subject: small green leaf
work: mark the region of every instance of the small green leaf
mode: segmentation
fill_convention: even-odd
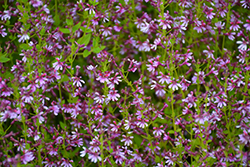
[[[59,28],[60,31],[66,34],[69,34],[70,32],[70,30],[66,28]]]
[[[98,1],[94,0],[90,0],[89,3],[94,6],[98,5],[100,3]]]
[[[61,151],[63,152],[63,156],[67,158],[69,158],[70,154],[65,150]]]
[[[170,134],[174,134],[174,130],[171,130],[167,132]]]
[[[159,156],[155,156],[155,162],[158,163],[161,161]]]
[[[57,26],[61,25],[60,24],[60,20],[59,15],[55,15],[53,19],[54,19],[54,24]]]
[[[3,129],[0,129],[0,136],[4,135],[5,133]]]
[[[153,121],[155,122],[162,123],[167,123],[169,122],[165,119],[157,118]]]
[[[61,81],[64,82],[70,81],[69,80],[69,78],[65,73],[62,77]]]
[[[100,47],[94,48],[93,51],[95,53],[100,53],[105,47],[106,46],[102,46]]]
[[[78,101],[78,97],[76,96],[77,97],[73,97],[73,98],[68,100],[68,102],[73,104],[77,102]]]
[[[80,27],[81,26],[81,22],[79,22],[79,23],[72,27],[72,31],[73,33],[77,31]]]
[[[82,27],[81,25],[80,29],[84,32],[82,33],[87,33],[92,32],[92,30],[85,27]]]
[[[66,125],[62,122],[59,123],[61,128],[64,129],[66,129]]]
[[[3,56],[0,57],[0,62],[3,63],[8,62],[10,59]]]
[[[78,39],[77,42],[78,44],[83,45],[83,43],[86,47],[90,41],[91,37],[91,34],[88,34]]]
[[[93,47],[98,47],[99,43],[99,37],[95,37],[93,40]]]
[[[142,140],[142,137],[136,134],[134,134],[134,141],[138,147],[139,146],[140,146],[142,142],[143,138]]]
[[[27,150],[30,148],[30,144],[28,143],[25,145]]]
[[[73,19],[66,19],[66,22],[68,26],[72,26],[73,24]]]
[[[18,5],[17,8],[21,11],[19,12],[23,13],[24,9],[22,5]]]
[[[20,45],[20,48],[25,50],[29,50],[32,49],[32,46],[31,46],[27,44],[24,43]]]
[[[24,13],[23,16],[26,21],[27,19],[28,21],[29,17],[28,13]]]
[[[44,35],[46,30],[45,29],[44,27],[43,27],[40,32],[39,32],[42,37]]]
[[[85,58],[91,54],[91,52],[86,49],[85,51],[84,49],[83,56]]]

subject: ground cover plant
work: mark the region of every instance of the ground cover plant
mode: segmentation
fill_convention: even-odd
[[[152,166],[157,167],[236,166],[247,167],[250,163],[250,101],[249,64],[250,0],[107,0],[5,0],[0,2],[0,152],[0,166],[42,166],[51,167],[62,166],[66,167],[77,166],[93,167],[98,166],[124,166],[135,167]]]

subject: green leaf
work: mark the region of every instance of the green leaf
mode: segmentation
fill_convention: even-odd
[[[164,124],[162,123],[167,123],[169,122],[165,119],[157,118],[153,121],[156,122],[161,123]]]
[[[87,33],[92,32],[92,30],[85,27],[82,27],[81,25],[80,29],[84,32],[82,33]]]
[[[72,97],[74,98],[68,100],[68,102],[73,104],[77,102],[78,98],[77,95],[76,97]]]
[[[91,34],[88,34],[78,39],[77,42],[78,44],[83,45],[83,43],[86,47],[90,41],[91,37]]]
[[[136,134],[134,134],[134,141],[138,147],[141,145],[143,139],[142,138],[142,137]]]
[[[66,34],[69,34],[70,32],[70,30],[66,28],[59,28],[60,31]]]
[[[26,21],[27,19],[28,21],[29,17],[28,13],[24,13],[23,16]]]
[[[21,11],[19,12],[23,13],[24,9],[22,5],[18,5],[17,8]]]
[[[69,80],[69,78],[65,73],[62,77],[61,81],[64,82],[70,81]]]
[[[157,163],[161,162],[160,157],[159,156],[155,156],[155,162]]]
[[[3,129],[0,129],[0,136],[4,135],[5,133]]]
[[[95,53],[100,53],[105,47],[106,46],[102,46],[100,47],[94,48],[93,51]]]
[[[66,19],[66,22],[68,26],[72,26],[73,24],[73,19]]]
[[[95,37],[93,40],[93,47],[98,47],[99,43],[99,37]]]
[[[60,24],[60,19],[59,15],[55,15],[53,18],[54,20],[54,24],[57,26],[61,25]]]
[[[72,31],[73,33],[77,31],[80,27],[81,26],[81,22],[79,22],[79,23],[72,27]]]
[[[2,78],[3,77],[7,79],[10,78],[12,81],[14,79],[14,75],[9,71],[7,71],[3,74]],[[13,86],[14,86],[14,85],[13,84]]]
[[[94,6],[98,5],[100,3],[95,0],[90,0],[89,3]]]
[[[28,142],[26,145],[26,146],[27,151],[30,147],[30,144]]]
[[[0,62],[3,63],[8,62],[10,59],[3,56],[0,57]]]
[[[83,56],[85,58],[91,54],[91,52],[86,49],[85,51],[84,49]]]
[[[59,123],[61,128],[64,129],[66,129],[66,124],[65,124],[62,122]]]
[[[67,158],[71,157],[70,156],[70,154],[65,150],[61,151],[63,152],[63,156]]]
[[[174,130],[171,130],[167,132],[170,134],[174,134]]]
[[[46,30],[45,29],[44,27],[43,27],[40,32],[40,35],[43,36],[44,35]]]
[[[27,44],[24,43],[20,45],[20,48],[25,50],[29,50],[32,49],[32,46],[31,46]]]

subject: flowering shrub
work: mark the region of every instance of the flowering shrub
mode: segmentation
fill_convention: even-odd
[[[42,166],[51,167],[62,166],[66,167],[77,166],[148,166],[163,167],[174,166],[178,167],[201,166],[248,166],[250,162],[250,61],[249,57],[250,9],[249,0],[218,0],[214,1],[194,0],[92,0],[86,1],[60,0],[5,0],[1,2],[0,25],[1,44],[0,65],[0,166]]]

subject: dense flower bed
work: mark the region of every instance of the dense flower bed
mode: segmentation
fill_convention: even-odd
[[[249,61],[250,7],[250,0],[109,0],[78,0],[5,0],[0,2],[1,7],[0,18],[0,71],[0,166],[42,166],[51,167],[62,166],[66,167],[77,166],[122,166],[137,167],[148,166],[164,167],[173,166],[179,167],[214,166],[248,166],[250,162],[250,88],[249,77],[250,65]]]

